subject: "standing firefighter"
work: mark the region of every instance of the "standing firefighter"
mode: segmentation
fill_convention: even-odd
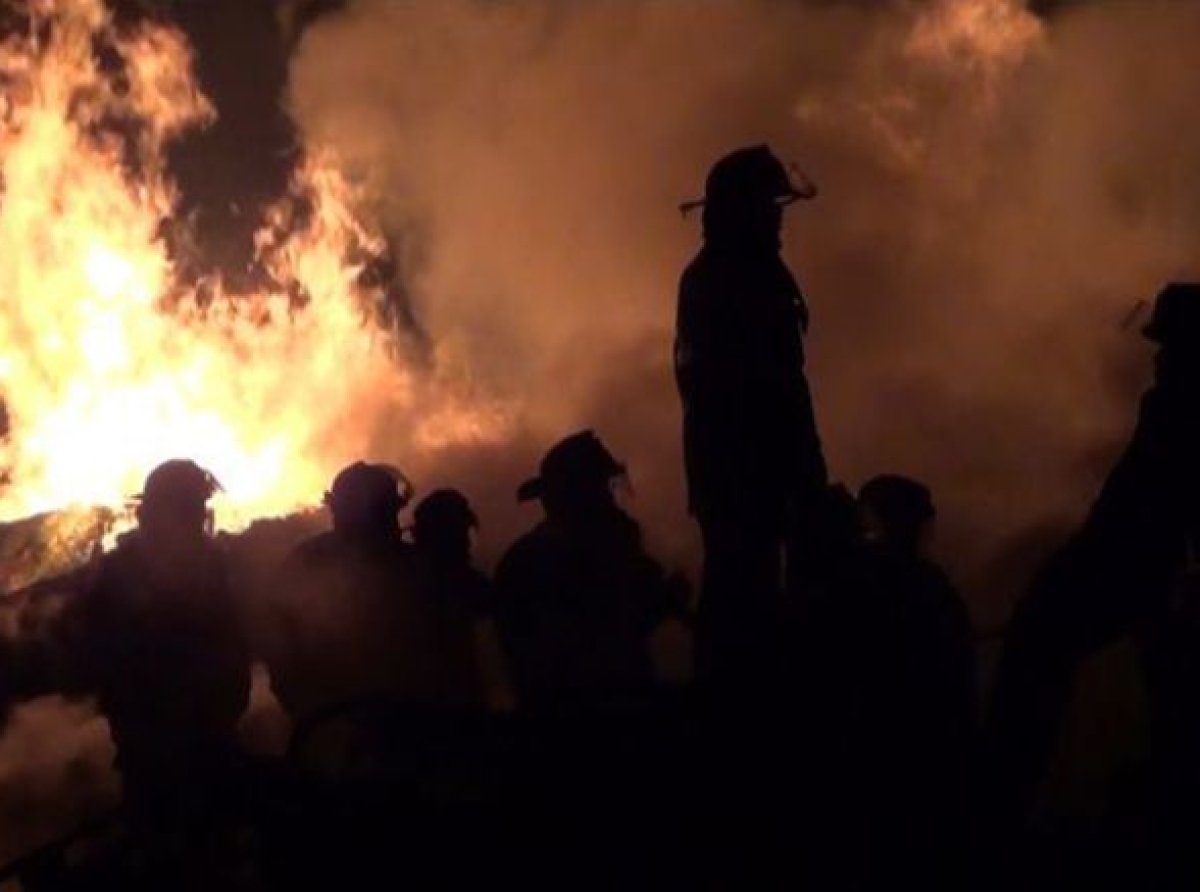
[[[212,475],[189,460],[171,460],[154,469],[147,478],[137,509],[138,527],[101,561],[93,584],[68,611],[64,619],[83,685],[95,693],[100,709],[110,724],[127,803],[152,817],[181,816],[204,804],[199,801],[221,787],[212,783],[224,776],[236,751],[236,724],[249,701],[250,655],[221,554],[208,533],[207,502],[218,487]]]
[[[1111,472],[1080,530],[1047,562],[1014,612],[1000,663],[990,717],[990,730],[999,760],[999,787],[1013,818],[1025,813],[1055,743],[1076,670],[1087,656],[1120,637],[1134,634],[1144,646],[1168,616],[1195,541],[1200,501],[1200,299],[1200,284],[1171,284],[1160,293],[1145,335],[1158,346],[1153,385],[1142,398],[1137,424],[1127,448]]]
[[[441,596],[453,602],[455,608],[472,617],[482,616],[490,609],[491,585],[486,576],[474,566],[472,554],[473,533],[478,526],[478,520],[467,498],[454,489],[439,489],[425,497],[414,509],[411,534],[414,545]]]
[[[284,562],[277,585],[277,631],[268,661],[275,693],[294,721],[302,725],[354,704],[373,702],[424,708],[455,708],[473,701],[474,680],[462,646],[447,647],[447,641],[470,639],[458,617],[433,591],[413,546],[403,540],[398,515],[411,498],[411,484],[389,466],[356,462],[339,472],[325,497],[333,528],[300,544]]]
[[[475,566],[473,558],[473,535],[478,526],[478,519],[468,499],[456,489],[439,489],[431,493],[418,503],[414,510],[411,537],[427,583],[447,617],[445,648],[448,653],[458,654],[455,664],[471,670],[470,685],[477,688],[476,697],[482,704],[485,693],[500,690],[500,660],[493,626],[489,620],[492,604],[492,585],[488,577]]]
[[[536,708],[572,702],[586,703],[643,691],[654,683],[649,640],[657,625],[676,608],[673,585],[656,561],[644,550],[640,526],[617,503],[611,487],[625,471],[595,434],[587,430],[566,438],[550,449],[541,463],[539,475],[523,484],[518,493],[519,501],[540,501],[545,518],[510,547],[496,570],[496,619],[521,705]]]
[[[816,194],[813,186],[793,184],[782,164],[764,144],[736,151],[717,162],[708,176],[704,199],[682,207],[703,206],[704,246],[681,277],[674,365],[684,413],[684,445],[690,508],[703,532],[705,560],[697,640],[698,672],[709,678],[744,674],[761,660],[774,602],[782,587],[784,547],[790,531],[801,529],[825,495],[827,473],[805,375],[802,335],[809,321],[803,295],[780,255],[783,207]]]

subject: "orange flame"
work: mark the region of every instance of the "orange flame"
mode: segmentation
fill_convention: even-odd
[[[282,205],[270,214],[257,242],[262,263],[281,286],[261,293],[230,294],[218,279],[204,286],[183,281],[161,237],[177,198],[165,173],[164,147],[183,131],[212,121],[215,111],[193,82],[190,49],[177,30],[147,23],[119,32],[101,0],[36,0],[31,34],[11,37],[0,46],[0,183],[0,393],[9,431],[0,444],[0,521],[79,504],[122,506],[156,463],[174,456],[192,457],[215,473],[226,491],[215,506],[220,526],[242,526],[255,516],[283,513],[316,501],[336,466],[369,450],[373,420],[398,409],[420,410],[427,424],[414,426],[413,445],[503,436],[504,412],[431,395],[417,370],[400,364],[394,336],[371,321],[371,303],[383,299],[378,287],[361,284],[362,256],[382,251],[382,237],[359,213],[363,197],[327,157],[311,156],[295,175],[293,190],[310,210],[298,225]],[[96,40],[114,48],[124,71],[118,79],[96,59]]]

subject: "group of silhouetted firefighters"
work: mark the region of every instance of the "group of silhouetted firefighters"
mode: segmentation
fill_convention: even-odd
[[[675,364],[683,408],[689,506],[703,533],[704,567],[698,598],[645,552],[638,525],[614,495],[625,469],[590,430],[552,447],[517,498],[540,502],[544,517],[508,549],[491,580],[472,564],[473,508],[458,491],[437,490],[416,505],[410,531],[399,524],[412,487],[390,467],[357,463],[337,474],[326,497],[333,528],[294,549],[250,619],[230,589],[221,552],[205,528],[216,480],[189,460],[170,461],[151,472],[140,497],[137,527],[101,560],[87,589],[61,616],[61,641],[111,726],[128,804],[158,820],[191,791],[220,789],[249,697],[252,661],[265,662],[274,692],[299,729],[363,704],[387,704],[433,721],[485,711],[479,629],[490,629],[502,655],[517,707],[560,752],[538,751],[548,764],[571,752],[576,774],[615,778],[595,763],[607,728],[657,710],[690,716],[674,729],[689,769],[663,792],[702,806],[683,820],[711,885],[752,888],[789,876],[837,877],[840,889],[906,876],[961,886],[967,861],[989,856],[981,828],[998,840],[1020,822],[1049,757],[1075,669],[1091,651],[1130,633],[1143,644],[1165,748],[1200,741],[1188,696],[1200,691],[1200,658],[1177,612],[1187,599],[1200,447],[1200,290],[1172,285],[1160,296],[1147,335],[1160,346],[1155,384],[1146,396],[1132,442],[1080,530],[1039,575],[1013,618],[986,724],[978,716],[975,644],[967,612],[944,574],[923,553],[935,506],[925,485],[896,475],[877,476],[854,498],[829,481],[804,371],[805,302],[779,251],[783,206],[812,192],[798,187],[765,145],[727,155],[710,172],[703,204],[704,246],[681,278]],[[660,698],[650,653],[658,624],[674,616],[695,631],[695,679],[684,711]],[[619,787],[626,815],[648,808],[656,778],[641,775],[637,788]],[[579,809],[615,804],[592,784],[551,799],[551,813],[570,795]],[[1197,789],[1191,758],[1181,756],[1164,769],[1178,789]],[[796,867],[789,854],[799,846],[812,866]]]

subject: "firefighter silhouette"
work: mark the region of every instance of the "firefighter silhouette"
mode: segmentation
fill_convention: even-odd
[[[804,369],[803,335],[809,323],[805,299],[780,254],[783,208],[790,203],[816,194],[810,184],[794,184],[783,165],[764,144],[733,152],[716,163],[707,178],[704,199],[683,207],[703,206],[703,247],[685,270],[680,283],[675,348],[675,371],[683,408],[683,434],[690,510],[701,527],[705,552],[697,631],[697,669],[702,677],[727,677],[771,671],[760,664],[769,649],[763,646],[784,581],[785,545],[794,547],[787,560],[794,565],[826,498],[827,473]]]
[[[81,684],[95,693],[101,711],[109,721],[127,801],[136,808],[175,809],[189,798],[205,796],[210,782],[236,754],[235,727],[249,700],[250,652],[222,554],[210,535],[211,519],[206,505],[219,486],[213,476],[189,459],[164,462],[148,475],[136,508],[137,528],[123,536],[114,550],[103,557],[90,586],[68,610],[64,621],[78,659]]]
[[[989,733],[996,757],[996,787],[1004,814],[1015,820],[1026,814],[1055,742],[1077,667],[1089,655],[1121,636],[1133,636],[1146,652],[1154,631],[1169,616],[1195,540],[1200,500],[1200,334],[1200,285],[1173,283],[1160,291],[1144,335],[1157,346],[1154,381],[1142,398],[1135,429],[1126,448],[1109,475],[1081,527],[1040,570],[1016,608],[1007,635],[989,715]]]

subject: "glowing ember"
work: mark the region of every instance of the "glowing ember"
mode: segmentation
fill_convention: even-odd
[[[258,241],[261,262],[278,286],[258,294],[229,294],[219,281],[182,282],[162,237],[176,200],[163,163],[164,145],[187,129],[210,122],[215,112],[192,80],[190,51],[179,33],[155,23],[117,31],[101,0],[38,0],[31,30],[0,45],[0,178],[0,393],[9,430],[0,444],[0,521],[77,504],[123,506],[152,466],[171,456],[191,456],[214,472],[226,490],[216,507],[221,526],[241,526],[257,515],[282,513],[316,501],[337,465],[369,451],[373,420],[392,410],[420,411],[433,427],[413,426],[413,444],[495,438],[504,426],[503,413],[459,399],[433,398],[419,375],[399,363],[391,334],[370,322],[369,308],[384,298],[376,286],[362,284],[362,258],[381,254],[383,239],[357,213],[362,198],[328,159],[311,156],[296,174],[290,202],[272,211]],[[119,63],[98,60],[95,46],[110,50]]]

